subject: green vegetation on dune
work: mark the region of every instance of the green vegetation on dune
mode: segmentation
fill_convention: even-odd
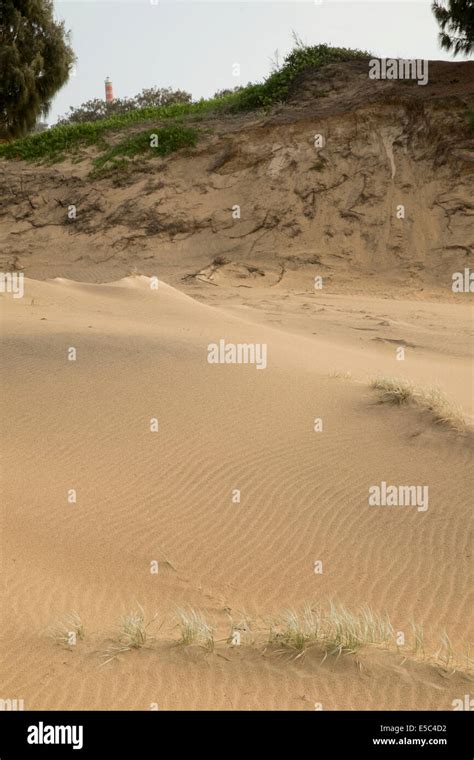
[[[124,159],[129,159],[141,155],[151,158],[156,155],[165,156],[184,147],[191,147],[196,144],[198,137],[198,130],[179,124],[171,124],[154,130],[150,129],[131,135],[107,150],[93,161],[94,168],[90,174],[97,177],[108,170],[126,166]]]
[[[223,98],[189,104],[176,104],[162,107],[138,109],[129,113],[115,116],[99,121],[56,126],[46,131],[0,145],[0,157],[30,161],[40,161],[44,159],[52,161],[62,158],[64,154],[79,146],[96,145],[100,147],[108,147],[105,142],[105,137],[107,133],[119,132],[138,124],[154,120],[164,120],[171,119],[178,121],[189,115],[212,111],[229,98]],[[149,129],[148,134],[153,131]]]
[[[0,157],[30,161],[58,161],[80,146],[96,145],[99,149],[105,152],[95,160],[95,172],[107,164],[112,165],[117,156],[130,157],[144,153],[149,146],[149,132],[132,135],[118,145],[109,146],[106,141],[107,134],[126,130],[140,123],[173,120],[173,126],[159,128],[162,144],[168,153],[187,145],[195,144],[198,133],[182,126],[182,121],[191,121],[213,115],[242,112],[266,108],[277,102],[284,102],[291,94],[294,83],[306,71],[318,69],[330,63],[367,58],[370,54],[364,51],[330,47],[326,45],[306,46],[296,39],[296,46],[286,57],[281,67],[271,73],[262,84],[250,84],[238,91],[222,96],[190,103],[177,103],[164,106],[140,108],[123,114],[118,114],[98,121],[54,126],[46,131],[0,145]],[[155,148],[152,154],[165,155]]]
[[[62,157],[63,153],[73,149],[78,144],[87,145],[99,143],[99,139],[104,131],[104,124],[94,123],[86,123],[77,125],[55,127],[40,133],[31,135],[0,145],[0,156],[10,159],[16,159],[30,161],[39,161],[46,158],[52,160]]]
[[[251,110],[257,108],[269,106],[277,102],[286,100],[291,94],[294,83],[304,72],[319,69],[331,63],[370,58],[370,52],[346,48],[336,48],[323,44],[315,46],[306,46],[297,40],[296,46],[285,58],[282,66],[273,72],[262,84],[250,85],[240,92],[236,93],[234,106],[236,110]]]

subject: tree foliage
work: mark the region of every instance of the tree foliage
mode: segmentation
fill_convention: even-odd
[[[441,47],[449,51],[453,51],[454,55],[462,54],[468,55],[472,52],[474,41],[474,5],[473,0],[435,0],[432,5],[432,9],[436,19],[440,27],[439,38]]]
[[[243,86],[236,86],[233,88],[226,88],[216,91],[212,97],[214,99],[219,99],[224,98],[235,93],[240,92],[245,89]]]
[[[48,113],[53,95],[66,83],[75,59],[64,24],[53,19],[53,0],[1,0],[0,5],[0,137],[7,138],[18,137],[26,134],[35,127],[38,117]]]

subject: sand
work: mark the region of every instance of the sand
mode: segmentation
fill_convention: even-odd
[[[301,709],[445,709],[469,690],[470,676],[460,668],[454,673],[411,651],[411,620],[424,625],[427,654],[439,648],[439,637],[446,629],[455,650],[466,655],[473,632],[468,623],[473,591],[469,536],[472,478],[469,472],[472,438],[436,425],[428,414],[381,405],[367,382],[374,371],[401,373],[420,382],[430,373],[447,379],[448,389],[468,414],[468,348],[459,338],[459,326],[469,324],[462,306],[313,296],[303,318],[298,296],[265,306],[265,293],[253,293],[260,308],[201,303],[161,281],[156,291],[147,277],[137,276],[104,285],[26,279],[24,299],[2,294],[2,399],[4,483],[3,568],[5,587],[2,622],[2,694],[24,699],[26,709]],[[325,658],[313,648],[302,657],[260,643],[232,647],[221,641],[213,651],[177,646],[176,607],[198,608],[216,628],[216,639],[227,637],[230,617],[237,621],[246,613],[260,631],[283,609],[335,598],[352,609],[365,605],[389,616],[396,631],[406,633],[406,649],[366,647],[357,654]],[[101,664],[121,616],[141,604],[156,640]],[[368,488],[381,482],[429,485],[429,508],[368,506]],[[219,341],[267,344],[267,367],[208,364],[208,344]],[[408,348],[405,362],[395,360],[395,346],[354,331],[358,324],[374,324],[381,316],[388,320],[397,338],[424,344],[423,351]],[[85,638],[66,648],[48,638],[46,632],[72,610],[79,612],[85,628]],[[323,432],[314,432],[314,418],[323,418]],[[77,503],[68,503],[68,490],[76,489]],[[71,346],[77,350],[76,361],[67,360]],[[233,502],[233,489],[240,489],[240,503]],[[158,573],[150,573],[150,562],[158,561]],[[158,432],[149,430],[153,418],[158,419]],[[314,573],[315,561],[322,561],[322,573]],[[333,376],[351,370],[352,377]]]

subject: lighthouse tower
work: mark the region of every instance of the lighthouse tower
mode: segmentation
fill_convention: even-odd
[[[105,80],[105,99],[107,103],[111,103],[114,99],[112,82],[108,76]]]

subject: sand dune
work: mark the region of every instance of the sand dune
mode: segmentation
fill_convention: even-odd
[[[436,426],[425,414],[382,406],[366,381],[375,372],[401,372],[423,382],[438,376],[469,416],[473,412],[466,378],[470,368],[467,348],[456,337],[458,324],[469,325],[464,306],[445,305],[431,318],[429,306],[414,304],[325,297],[324,304],[310,302],[311,320],[302,317],[299,297],[278,301],[275,323],[271,304],[202,303],[162,282],[152,291],[147,277],[130,277],[104,286],[64,280],[25,280],[25,298],[1,295],[3,462],[5,611],[2,624],[3,692],[25,699],[26,708],[147,709],[153,702],[166,709],[314,709],[315,702],[327,709],[446,709],[467,691],[468,676],[460,671],[451,676],[421,658],[373,648],[324,661],[312,650],[299,660],[259,647],[218,647],[213,653],[176,647],[175,607],[189,605],[203,610],[224,638],[229,616],[246,612],[262,626],[270,616],[312,600],[335,598],[353,608],[367,604],[378,612],[387,612],[395,628],[410,637],[412,618],[424,626],[427,649],[434,650],[445,628],[456,651],[467,652],[473,630],[466,627],[472,596],[469,527],[471,507],[471,438]],[[100,658],[120,616],[140,603],[162,626],[152,647],[125,654],[102,666]],[[374,506],[368,504],[369,487],[382,482],[429,486],[429,508]],[[208,363],[208,345],[219,342],[267,345],[267,366]],[[85,639],[67,651],[44,636],[46,628],[70,610],[78,610],[87,630]],[[403,363],[394,360],[394,339],[424,346]],[[373,333],[354,330],[366,318],[390,322]],[[331,377],[335,370],[352,371],[351,379]],[[443,309],[452,309],[457,321],[445,323]],[[314,418],[323,418],[323,432],[314,432]],[[67,502],[70,489],[77,491],[76,503]],[[76,361],[67,360],[71,346],[77,350]],[[159,562],[159,573],[149,572],[152,560]],[[158,432],[150,431],[150,420],[157,418]],[[240,490],[240,504],[233,501],[234,489]],[[313,572],[319,559],[324,572]]]

